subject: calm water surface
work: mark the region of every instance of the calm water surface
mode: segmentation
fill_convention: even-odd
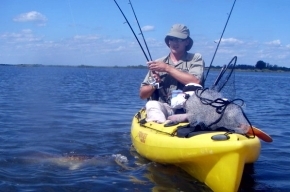
[[[0,191],[185,191],[210,191],[204,184],[200,183],[175,166],[166,166],[151,162],[139,156],[131,146],[130,131],[132,117],[146,103],[138,98],[139,86],[147,71],[143,69],[109,68],[37,67],[0,66]],[[236,72],[236,97],[244,100],[246,104],[245,111],[251,123],[269,133],[274,140],[273,144],[262,142],[261,154],[257,162],[253,165],[245,168],[240,191],[270,191],[277,192],[290,190],[290,146],[289,142],[290,126],[290,77],[289,73],[270,73]],[[209,82],[217,76],[217,72],[212,72],[208,78]]]

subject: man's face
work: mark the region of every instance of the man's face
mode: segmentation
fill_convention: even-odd
[[[174,37],[170,37],[169,40],[169,45],[171,52],[176,53],[184,53],[186,51],[186,47],[189,43],[189,40],[187,39],[181,39]]]

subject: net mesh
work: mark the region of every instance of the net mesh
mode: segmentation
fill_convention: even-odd
[[[197,90],[186,102],[185,107],[189,122],[193,126],[202,123],[209,129],[215,130],[221,127],[226,128],[235,132],[240,133],[247,133],[250,126],[248,121],[243,112],[242,106],[244,108],[243,101],[239,99],[234,99],[236,94],[235,83],[235,67],[237,59],[236,56],[228,63],[230,64],[224,66],[213,84],[210,89]],[[238,100],[242,102],[242,103],[237,103]]]
[[[233,57],[233,59],[228,63],[230,64],[226,65],[222,68],[220,73],[215,81],[212,86],[211,89],[216,91],[218,92],[222,92],[224,97],[228,98],[229,99],[234,99],[235,97],[236,92],[235,83],[235,70],[234,70],[236,65],[237,57]]]

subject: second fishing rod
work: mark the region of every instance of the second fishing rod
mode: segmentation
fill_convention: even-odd
[[[136,34],[133,29],[130,23],[120,7],[116,1],[117,0],[114,0],[115,3],[122,14],[126,21],[126,22],[130,28],[140,47],[147,61],[147,62],[152,61],[152,58],[148,47],[144,36],[138,20],[136,15],[132,4],[130,0],[129,1],[129,3],[133,12],[139,28],[141,34],[145,45],[148,53],[149,57],[147,55]],[[155,78],[150,75],[149,79],[149,83],[152,84],[156,85],[159,89],[159,83],[157,83]],[[151,70],[152,74],[156,74],[156,72]]]
[[[116,1],[117,0],[114,0],[115,3],[122,14],[126,21],[126,22],[130,28],[142,51],[147,61],[147,62],[152,61],[152,58],[148,47],[144,36],[138,20],[136,15],[132,4],[130,0],[129,1],[129,3],[133,12],[139,28],[140,32],[141,36],[142,35],[144,43],[146,47],[149,57],[147,55],[136,34],[133,29],[130,23],[125,15],[119,5]]]

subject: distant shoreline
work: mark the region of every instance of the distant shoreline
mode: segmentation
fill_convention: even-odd
[[[83,65],[75,65],[77,66],[71,65],[53,65],[35,64],[0,64],[0,66],[5,66],[24,67],[68,67],[87,68],[122,68],[141,69],[147,69],[147,66],[143,65],[133,66],[101,66]],[[242,69],[238,68],[234,69],[237,71],[244,72],[290,72],[290,68],[283,67],[285,68],[285,70],[277,69],[279,70],[261,69],[253,68],[255,67],[248,65],[251,67],[249,68]],[[213,66],[210,70],[217,71],[221,70],[221,67],[215,67]],[[210,67],[205,67],[205,71],[206,70]]]

